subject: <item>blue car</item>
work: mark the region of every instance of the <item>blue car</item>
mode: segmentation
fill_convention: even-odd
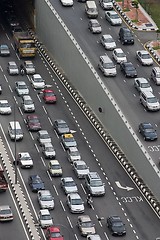
[[[28,179],[29,186],[31,187],[33,193],[34,192],[38,192],[40,190],[45,190],[44,182],[42,180],[39,175],[30,175]]]
[[[151,123],[148,123],[144,122],[146,123],[141,123],[139,126],[139,131],[143,137],[145,141],[149,140],[150,141],[157,140],[158,137],[157,134],[156,130],[154,129]]]

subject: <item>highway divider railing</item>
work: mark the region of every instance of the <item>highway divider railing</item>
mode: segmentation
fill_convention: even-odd
[[[160,216],[160,204],[151,191],[146,185],[133,166],[126,157],[126,156],[114,140],[108,133],[104,128],[100,121],[98,120],[96,116],[93,112],[89,107],[82,97],[70,82],[53,59],[49,56],[49,54],[45,48],[44,48],[43,44],[39,42],[32,31],[32,30],[28,29],[30,33],[33,37],[34,38],[39,52],[59,78],[68,90],[80,108],[92,124],[103,140],[118,160],[122,167],[126,170],[129,175],[141,192],[145,198],[149,203],[158,216],[159,218]]]

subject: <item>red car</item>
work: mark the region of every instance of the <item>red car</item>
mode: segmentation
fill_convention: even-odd
[[[47,103],[56,103],[57,99],[57,98],[53,90],[48,89],[44,89],[46,90],[43,90],[43,98],[46,104]]]
[[[62,234],[61,236],[60,230],[60,228],[58,227],[51,226],[53,227],[48,227],[46,231],[46,239],[49,240],[64,240],[64,238]]]
[[[28,128],[29,131],[37,131],[41,130],[41,125],[39,119],[37,115],[27,115],[26,120],[26,124]]]

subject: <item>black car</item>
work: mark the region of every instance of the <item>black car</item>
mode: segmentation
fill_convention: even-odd
[[[131,62],[121,62],[120,64],[120,68],[123,73],[124,73],[125,77],[137,77],[137,72],[135,68]]]
[[[128,28],[126,27],[122,27],[121,29],[120,27],[119,36],[120,41],[123,45],[126,44],[134,44],[134,39],[132,31]]]
[[[42,180],[39,175],[30,175],[28,179],[29,186],[31,187],[33,193],[34,192],[38,192],[40,190],[45,190],[44,182]]]
[[[111,216],[107,218],[107,225],[109,229],[110,230],[112,235],[114,235],[121,236],[126,234],[125,224],[124,224],[119,216]]]
[[[64,120],[60,119],[58,119],[54,121],[54,128],[56,131],[58,135],[67,134],[65,133],[70,133],[70,130],[67,124]]]
[[[148,140],[152,140],[150,141],[154,140],[158,140],[156,139],[158,138],[156,130],[154,129],[151,123],[140,123],[139,127],[139,131],[143,137],[145,141]]]

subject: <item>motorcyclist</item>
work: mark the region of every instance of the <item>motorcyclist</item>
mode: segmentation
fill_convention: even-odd
[[[91,194],[88,194],[87,198],[87,202],[90,206],[91,205],[93,201],[92,198]]]
[[[21,75],[25,75],[23,74],[25,73],[23,64],[21,64],[20,67],[20,71]]]

